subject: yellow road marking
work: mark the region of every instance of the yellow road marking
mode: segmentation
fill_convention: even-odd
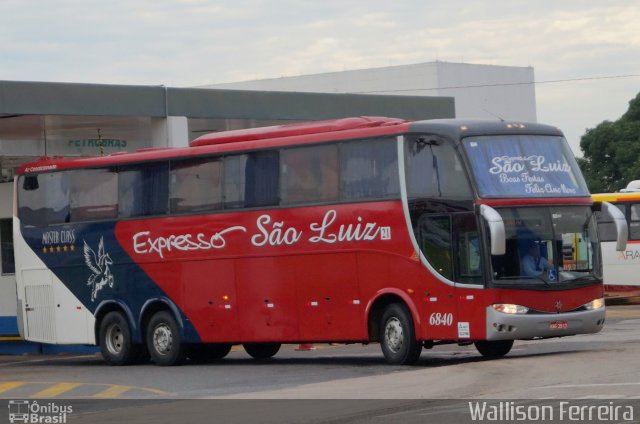
[[[133,388],[129,386],[115,385],[111,385],[106,389],[92,396],[92,397],[97,398],[113,398],[118,396]]]
[[[81,385],[81,383],[58,383],[48,388],[36,393],[31,396],[31,398],[46,398],[58,396],[62,394],[72,390],[77,387]]]
[[[40,363],[54,360],[59,361],[74,360],[80,358],[88,358],[96,356],[92,354],[90,355],[82,355],[66,356],[57,358],[47,357],[43,358],[35,357],[31,357],[34,359],[21,359],[10,362],[6,362],[0,363],[0,367],[6,367],[15,365],[19,365],[36,363]]]
[[[131,390],[151,393],[162,397],[171,396],[175,394],[158,389],[143,387],[119,385],[113,384],[57,382],[35,381],[8,381],[6,382],[0,382],[0,394],[7,392],[13,389],[25,386],[26,387],[33,385],[46,385],[50,386],[31,395],[22,395],[32,398],[44,398],[55,397],[66,393],[78,387],[94,387],[102,390],[93,395],[78,395],[77,398],[115,398]]]
[[[2,393],[24,385],[24,382],[17,382],[13,381],[15,382],[10,382],[0,383],[0,393]]]

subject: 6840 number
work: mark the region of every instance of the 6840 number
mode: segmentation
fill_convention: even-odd
[[[432,313],[429,317],[429,324],[433,326],[451,326],[453,323],[453,313]]]

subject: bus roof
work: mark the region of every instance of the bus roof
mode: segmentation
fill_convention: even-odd
[[[434,132],[448,136],[453,139],[472,136],[518,134],[539,135],[563,136],[563,133],[556,127],[537,123],[497,120],[450,119],[436,119],[411,122],[409,132],[421,132],[425,133]]]
[[[233,143],[235,142],[278,138],[350,130],[355,129],[397,125],[405,123],[410,121],[395,118],[379,117],[369,117],[364,116],[348,118],[288,124],[273,126],[234,130],[208,134],[198,137],[189,144],[193,147],[217,144]]]
[[[333,120],[308,122],[221,132],[202,136],[192,142],[190,147],[180,148],[152,148],[140,149],[134,152],[116,152],[107,156],[82,158],[42,157],[36,161],[24,164],[17,170],[16,174],[44,172],[66,169],[87,168],[119,165],[140,162],[190,157],[211,154],[220,154],[245,151],[271,147],[275,148],[299,144],[307,144],[399,134],[407,131],[409,121],[395,118],[375,117],[355,117]]]
[[[308,144],[352,139],[376,137],[413,132],[434,132],[456,139],[460,137],[479,135],[526,134],[563,135],[557,128],[539,124],[509,122],[497,120],[475,120],[443,119],[416,121],[384,117],[368,117],[364,116],[321,121],[315,121],[228,131],[203,135],[194,140],[188,148],[151,148],[141,149],[135,152],[116,152],[106,156],[81,158],[43,157],[36,161],[24,164],[16,171],[17,175],[66,169],[112,166],[140,162],[181,158],[211,154],[221,154],[273,147],[274,148],[298,144]]]

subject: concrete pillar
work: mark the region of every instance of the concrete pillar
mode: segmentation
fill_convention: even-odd
[[[0,275],[0,336],[7,335],[14,335],[16,332],[16,322],[15,318],[17,312],[15,275],[9,274]],[[0,184],[0,199],[3,199],[0,203],[0,218],[6,219],[12,218],[13,210],[13,182],[9,183],[4,183]],[[6,240],[0,240],[3,242]]]
[[[152,147],[188,147],[189,143],[188,134],[188,123],[186,117],[178,116],[170,116],[166,118],[152,118]]]

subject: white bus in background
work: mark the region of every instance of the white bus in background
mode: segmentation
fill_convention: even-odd
[[[628,298],[640,295],[640,181],[633,181],[628,184],[627,188],[618,193],[601,193],[592,195],[593,201],[604,201],[609,202],[618,207],[626,217],[628,228],[628,242],[624,251],[615,251],[616,241],[615,225],[609,217],[604,214],[598,213],[599,233],[601,244],[603,267],[603,277],[606,297]]]

